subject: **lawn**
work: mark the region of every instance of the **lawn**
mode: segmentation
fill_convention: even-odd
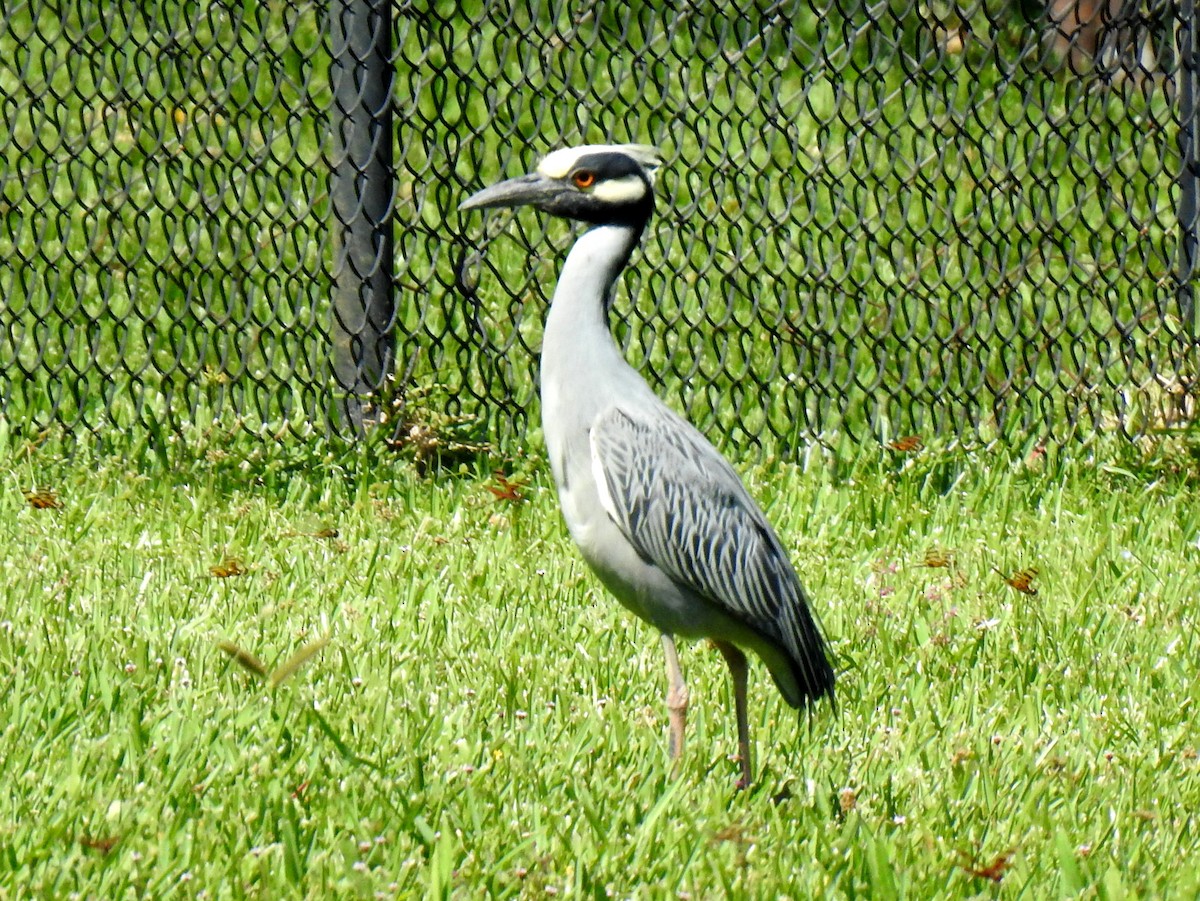
[[[0,686],[5,698],[0,779],[0,897],[586,897],[1193,897],[1200,888],[1200,743],[1193,724],[1200,513],[1196,455],[1184,444],[1135,447],[1098,441],[1065,454],[1032,450],[852,450],[739,466],[783,537],[832,640],[840,676],[838,704],[798,723],[756,663],[750,691],[759,780],[749,792],[737,792],[731,695],[719,655],[701,644],[683,653],[693,701],[684,767],[672,777],[666,752],[665,679],[657,636],[613,603],[584,568],[566,537],[543,461],[535,453],[514,464],[498,456],[423,474],[385,451],[208,439],[176,452],[186,466],[49,439],[40,446],[0,434],[0,597]]]
[[[397,16],[397,275],[402,384],[387,411],[410,446],[341,448],[318,437],[329,402],[328,66],[320,4],[242,5],[187,4],[15,8],[0,18],[0,93],[8,92],[0,250],[0,728],[0,898],[546,897],[1196,897],[1200,890],[1200,742],[1193,724],[1200,547],[1200,454],[1195,437],[1118,440],[1118,423],[1150,432],[1196,418],[1130,414],[1180,398],[1195,363],[1175,306],[1178,139],[1170,93],[1120,83],[1097,91],[1020,55],[1036,45],[1013,18],[954,53],[934,53],[918,16],[899,37],[870,10],[773,18],[761,41],[740,9],[704,15],[613,5],[575,20],[568,8],[444,2]],[[759,780],[738,793],[731,692],[718,654],[700,644],[683,655],[693,701],[685,763],[673,774],[666,753],[665,675],[658,638],[605,595],[569,545],[541,454],[533,378],[546,296],[569,239],[565,225],[458,215],[461,199],[554,145],[614,138],[663,143],[659,212],[619,296],[616,332],[631,361],[729,451],[782,535],[830,636],[839,674],[838,704],[797,720],[756,663],[750,691]],[[434,466],[424,451],[437,441],[501,448]],[[1048,449],[1003,435],[1090,432]],[[945,446],[959,432],[975,450]]]

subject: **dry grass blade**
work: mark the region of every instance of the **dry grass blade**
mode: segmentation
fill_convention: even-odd
[[[218,647],[236,661],[239,665],[260,678],[267,678],[267,671],[265,665],[251,652],[227,640],[218,642]]]
[[[522,502],[525,498],[521,490],[525,483],[521,481],[510,480],[507,475],[499,470],[495,470],[493,476],[498,485],[486,485],[487,490],[492,494],[497,501],[506,501],[515,503]]]
[[[306,663],[329,643],[330,638],[326,635],[303,646],[286,661],[272,672],[269,680],[272,688],[276,687],[296,673]]]

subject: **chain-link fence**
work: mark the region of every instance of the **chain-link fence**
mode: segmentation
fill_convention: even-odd
[[[241,425],[262,433],[355,429],[361,417],[402,438],[431,423],[467,422],[499,442],[526,431],[536,398],[536,355],[545,307],[572,231],[532,213],[465,218],[455,207],[473,189],[532,167],[545,150],[582,141],[639,141],[663,148],[657,212],[617,301],[615,330],[631,361],[708,432],[744,444],[772,437],[785,445],[844,432],[856,437],[1062,435],[1077,427],[1137,432],[1190,425],[1196,401],[1195,253],[1197,183],[1194,0],[962,0],[716,4],[405,3],[376,0],[234,4],[204,0],[60,4],[8,2],[0,27],[0,394],[5,417],[24,428],[187,430]]]

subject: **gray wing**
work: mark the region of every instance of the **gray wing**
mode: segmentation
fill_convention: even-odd
[[[633,411],[613,406],[597,417],[590,434],[593,467],[605,510],[643,558],[652,562],[677,582],[716,605],[786,652],[793,665],[793,673],[805,697],[814,698],[832,692],[834,678],[820,631],[808,607],[802,587],[774,531],[729,464],[692,426],[665,408]]]

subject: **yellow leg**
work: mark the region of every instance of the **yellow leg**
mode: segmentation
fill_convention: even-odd
[[[684,743],[684,734],[689,694],[684,681],[673,636],[663,633],[662,638],[666,659],[668,682],[667,704],[670,725],[669,750],[672,761],[677,763],[682,756]]]

